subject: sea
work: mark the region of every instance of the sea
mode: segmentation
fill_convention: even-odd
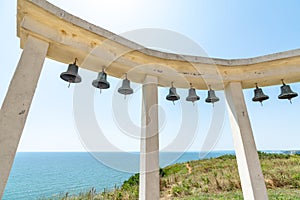
[[[78,152],[17,152],[15,159],[4,193],[3,200],[30,200],[50,198],[54,199],[67,193],[73,195],[88,191],[92,188],[96,188],[96,192],[100,192],[110,190],[116,187],[120,187],[124,181],[134,174],[138,172],[139,166],[139,160],[132,162],[135,158],[139,158],[139,153],[135,152],[129,153],[122,153],[100,152],[96,153]],[[168,165],[195,160],[218,157],[227,154],[234,154],[234,151],[214,151],[210,152],[187,152],[183,153],[177,152],[160,152],[160,166],[164,167]]]

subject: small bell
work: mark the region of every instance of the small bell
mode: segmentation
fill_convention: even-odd
[[[298,94],[297,93],[292,91],[289,85],[286,85],[283,80],[283,79],[281,80],[283,85],[281,87],[281,94],[277,97],[280,99],[287,99],[291,102],[289,103],[293,103],[291,101],[291,99],[298,96]]]
[[[191,101],[194,105],[194,102],[200,100],[200,98],[201,97],[197,96],[195,89],[193,88],[191,82],[190,85],[192,87],[190,87],[188,96],[186,97],[186,101]]]
[[[130,86],[130,82],[127,78],[127,74],[125,74],[125,78],[122,83],[122,85],[118,90],[119,93],[125,95],[126,98],[126,95],[129,95],[133,93],[133,90]]]
[[[175,100],[176,101],[180,99],[180,96],[177,94],[176,89],[177,88],[173,87],[173,82],[171,83],[172,85],[170,89],[169,88],[169,93],[166,97],[167,100],[172,101],[173,101],[173,105]]]
[[[69,86],[68,87],[70,86],[70,83],[77,83],[81,82],[81,78],[78,74],[78,66],[76,65],[77,59],[76,57],[75,60],[73,64],[69,64],[67,71],[60,74],[60,78],[67,82],[69,82]]]
[[[262,106],[262,102],[265,100],[269,99],[269,96],[264,94],[262,90],[262,89],[257,86],[257,82],[256,85],[256,89],[254,91],[254,98],[253,96],[252,101],[257,102],[258,100],[261,104]]]
[[[101,89],[108,89],[110,86],[109,82],[107,80],[107,75],[104,71],[104,67],[101,72],[99,72],[97,79],[95,79],[92,83],[93,86],[100,89],[100,93],[101,91]]]
[[[215,91],[210,88],[212,87],[209,87],[208,94],[208,96],[205,100],[205,102],[209,103],[213,103],[213,104],[218,101],[219,101],[219,99],[217,96],[216,98]]]

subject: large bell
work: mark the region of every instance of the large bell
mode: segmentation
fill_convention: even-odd
[[[133,93],[133,90],[130,86],[130,82],[127,78],[127,74],[126,73],[125,78],[122,83],[122,85],[118,90],[119,93],[125,95],[129,95]]]
[[[286,85],[283,81],[282,79],[283,86],[282,84],[281,89],[281,94],[277,97],[280,99],[286,99],[290,100],[291,103],[291,99],[298,96],[298,94],[297,93],[292,91],[289,85]]]
[[[213,103],[213,104],[218,101],[219,101],[219,98],[215,95],[215,91],[210,88],[209,88],[208,92],[208,96],[205,100],[205,102],[209,103]]]
[[[200,100],[200,97],[197,95],[195,90],[192,86],[192,84],[190,84],[191,86],[189,90],[188,96],[186,97],[186,101],[190,101],[194,103],[196,101]]]
[[[256,89],[254,91],[254,98],[253,96],[252,101],[256,102],[260,102],[262,104],[263,101],[269,99],[269,96],[264,94],[261,88],[258,87],[256,83]]]
[[[100,89],[108,89],[110,86],[109,82],[107,80],[107,75],[104,71],[104,70],[103,68],[101,72],[99,72],[97,79],[95,79],[92,83],[93,86]]]
[[[67,82],[72,83],[77,83],[81,82],[81,78],[78,74],[78,66],[76,65],[77,59],[78,58],[76,58],[73,64],[69,64],[67,71],[60,74],[60,78]]]
[[[173,81],[172,84],[172,85],[170,89],[169,88],[169,93],[166,97],[167,100],[172,101],[173,101],[174,104],[174,101],[176,101],[180,99],[180,96],[177,94],[176,89],[173,85]]]

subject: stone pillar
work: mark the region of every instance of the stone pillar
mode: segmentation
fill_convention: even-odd
[[[229,83],[225,90],[226,97],[227,99],[229,116],[232,130],[232,135],[235,148],[239,174],[241,182],[243,194],[245,200],[267,200],[268,198],[266,187],[263,176],[258,155],[254,138],[245,102],[241,82],[232,82],[234,83]]]
[[[159,178],[159,145],[158,122],[158,106],[157,108],[158,100],[157,77],[150,76],[146,75],[143,85],[143,92],[142,99],[143,97],[142,110],[142,125],[140,151],[140,174],[139,197],[140,200],[159,200],[160,195]]]
[[[17,148],[26,120],[41,71],[47,52],[49,44],[46,42],[29,36],[27,40],[23,51],[15,72],[10,84],[0,112],[0,199],[2,198],[14,159]]]

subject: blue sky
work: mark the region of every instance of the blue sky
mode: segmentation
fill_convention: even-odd
[[[137,29],[146,28],[166,29],[185,35],[200,45],[210,57],[229,58],[242,58],[251,57],[300,48],[300,1],[295,0],[285,1],[278,0],[260,1],[256,0],[250,1],[229,0],[219,1],[197,1],[169,0],[161,1],[157,0],[145,1],[131,0],[125,1],[119,0],[101,1],[95,0],[75,1],[50,0],[54,4],[79,17],[115,33],[120,34]],[[66,70],[67,65],[46,59],[39,83],[19,146],[18,151],[86,151],[77,133],[73,115],[73,86],[68,89],[67,84],[59,78],[59,74]],[[299,118],[300,102],[299,98],[295,98],[292,105],[287,101],[276,99],[280,92],[279,86],[265,87],[263,91],[270,96],[270,100],[266,101],[263,107],[251,101],[253,94],[252,89],[244,91],[256,142],[258,149],[300,149],[299,143],[300,135]],[[2,103],[12,76],[21,53],[19,46],[19,40],[16,36],[16,1],[5,0],[0,2],[0,23],[3,28],[1,32],[0,99],[0,103]],[[127,151],[139,151],[139,141],[120,132],[115,123],[111,105],[114,90],[118,87],[119,80],[109,77],[111,84],[111,90],[102,92],[101,96],[97,91],[94,98],[95,112],[98,123],[109,140],[119,149]],[[176,137],[178,126],[181,122],[182,109],[181,104],[173,105],[165,100],[165,96],[168,92],[168,88],[159,88],[159,102],[166,115],[166,122],[160,137],[161,148],[165,147]],[[212,112],[212,106],[204,103],[207,91],[197,91],[202,100],[197,103],[199,110],[199,124],[197,135],[189,150],[194,151],[200,150],[211,122]],[[233,145],[227,116],[224,122],[221,136],[215,147],[216,150],[233,149]],[[139,89],[129,100],[129,116],[139,126],[141,97]],[[300,92],[300,83],[291,84],[293,90]],[[184,100],[186,95],[186,90],[178,90]],[[96,74],[81,70],[80,73],[85,73],[96,78]],[[134,88],[140,88],[139,84],[133,84]]]

